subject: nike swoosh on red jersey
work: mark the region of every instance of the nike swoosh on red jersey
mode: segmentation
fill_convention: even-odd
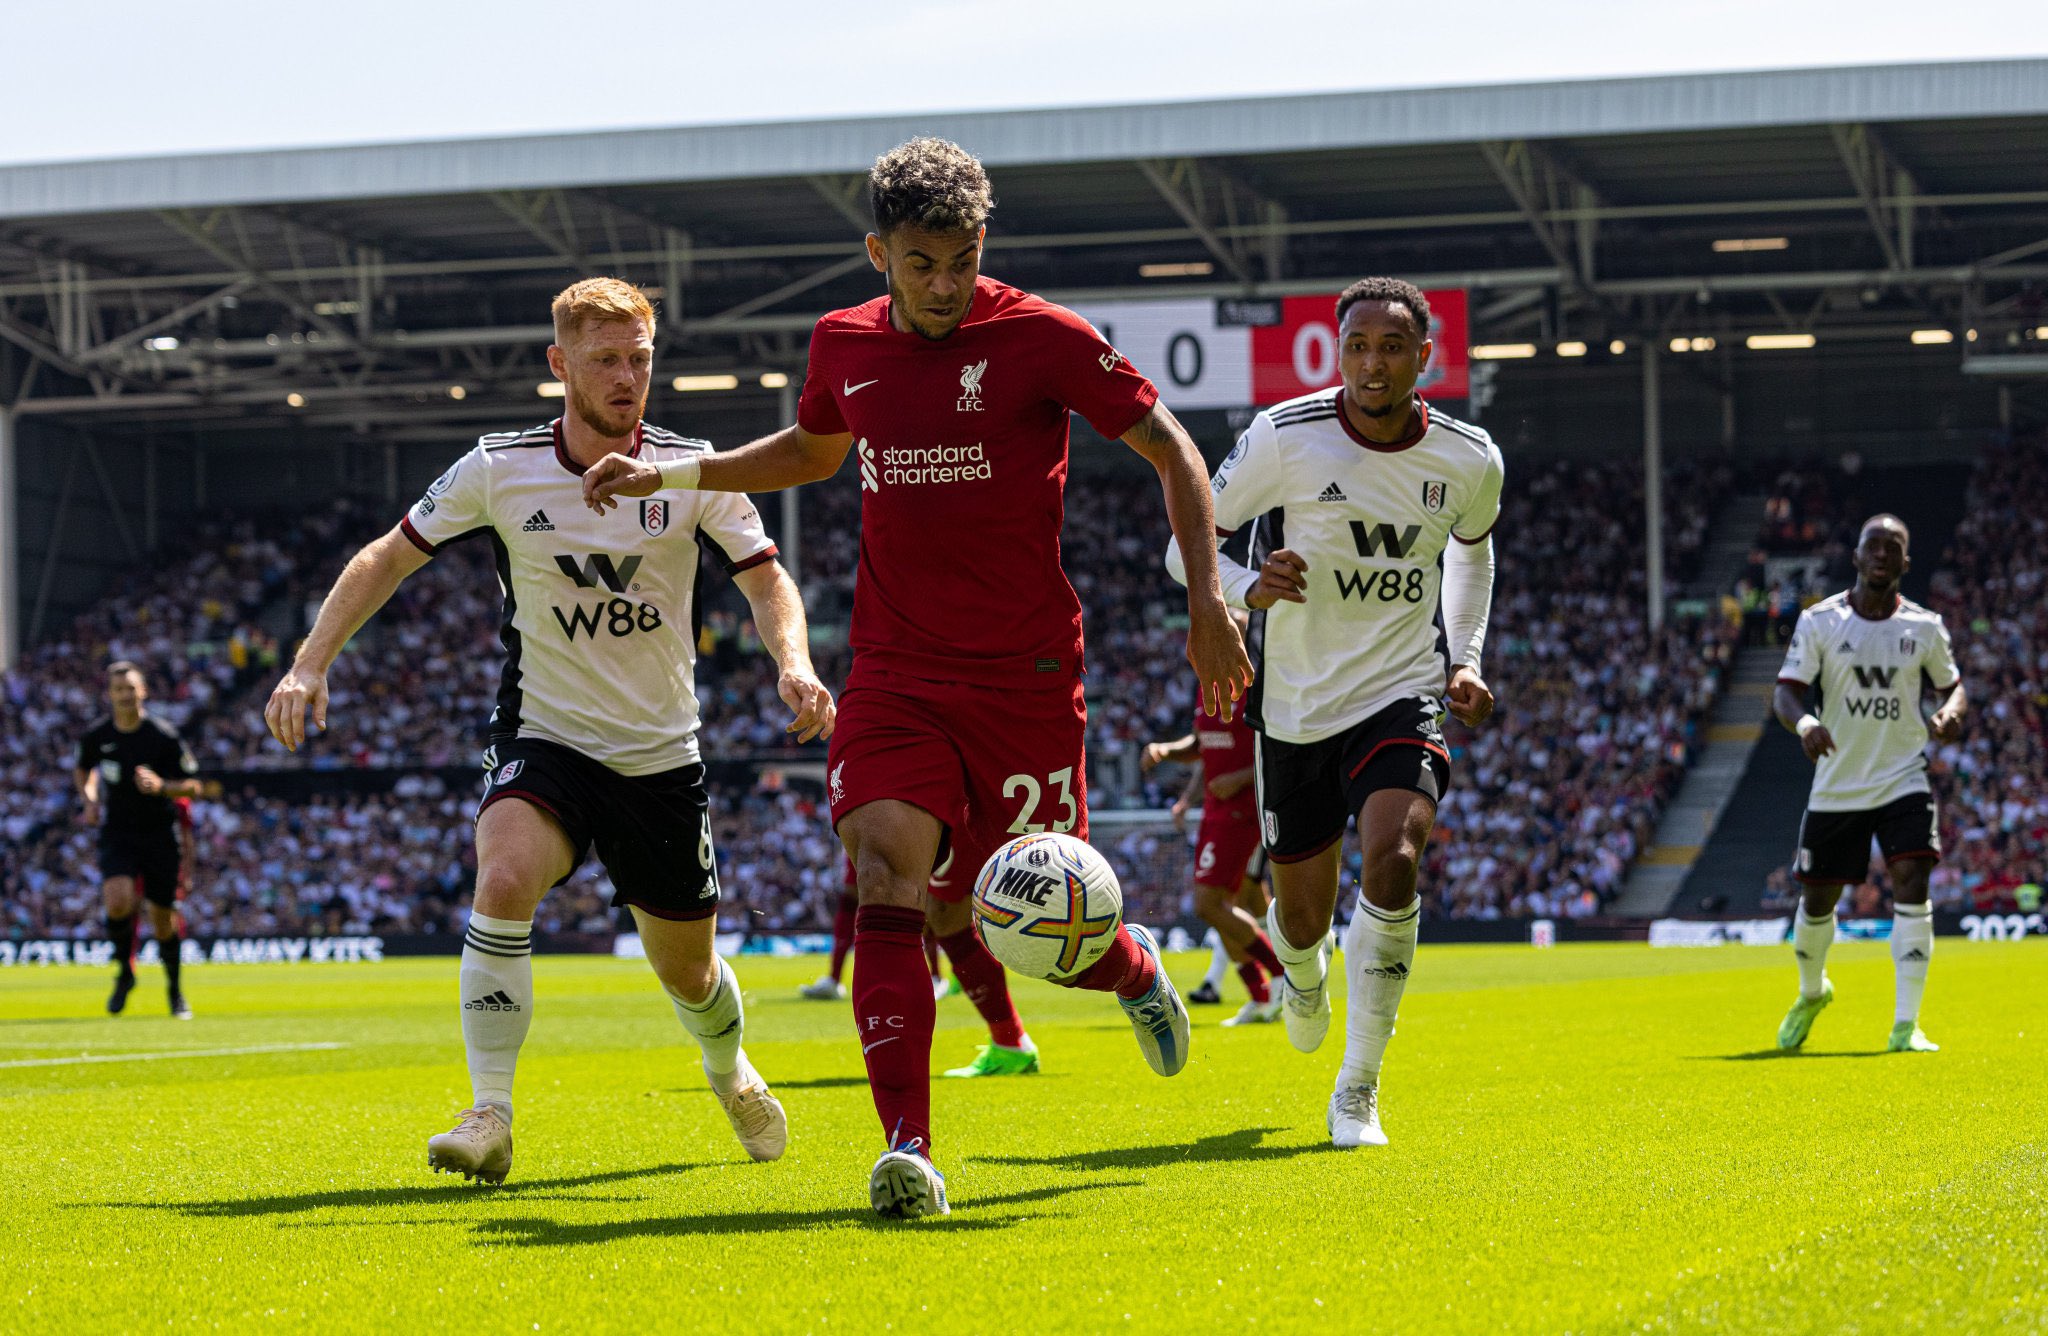
[[[878,378],[857,384],[845,383],[843,387],[843,394],[849,397],[860,390],[877,383]]]

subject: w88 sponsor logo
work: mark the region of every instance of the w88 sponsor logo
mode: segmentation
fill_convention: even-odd
[[[659,609],[652,605],[621,598],[614,598],[596,606],[573,605],[566,610],[556,605],[551,610],[565,637],[573,642],[581,634],[594,640],[602,633],[616,638],[659,629],[664,624]]]

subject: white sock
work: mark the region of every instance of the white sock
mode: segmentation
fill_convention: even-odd
[[[1808,1000],[1821,997],[1826,957],[1836,933],[1836,919],[1832,912],[1820,917],[1810,917],[1802,907],[1795,916],[1793,931],[1793,945],[1799,973],[1801,995]]]
[[[1322,938],[1305,948],[1297,948],[1287,940],[1281,927],[1279,902],[1276,897],[1267,917],[1267,933],[1275,954],[1283,965],[1288,982],[1298,991],[1311,992],[1322,984],[1326,977],[1326,966],[1321,953]]]
[[[1204,938],[1204,944],[1210,946],[1212,953],[1210,964],[1203,981],[1210,988],[1221,990],[1232,964],[1227,950],[1217,930],[1211,926]]]
[[[512,1115],[512,1084],[519,1051],[528,1033],[533,1007],[531,955],[531,920],[507,920],[471,913],[459,970],[462,1028],[475,1106],[493,1105],[509,1123]]]
[[[1343,940],[1350,993],[1346,1014],[1346,1048],[1338,1079],[1339,1087],[1378,1082],[1383,1055],[1394,1032],[1396,1016],[1410,973],[1416,948],[1420,907],[1419,897],[1399,911],[1383,911],[1361,899]]]
[[[717,958],[718,981],[710,997],[698,1004],[689,1004],[673,992],[669,994],[677,1016],[684,1029],[695,1039],[702,1053],[706,1076],[721,1094],[730,1094],[754,1075],[742,1049],[744,1013],[741,995],[735,974],[725,959]]]
[[[1895,1024],[1917,1021],[1934,944],[1930,904],[1895,905],[1890,944],[1896,975]]]

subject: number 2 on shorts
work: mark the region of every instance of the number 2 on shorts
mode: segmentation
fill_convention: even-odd
[[[1044,792],[1040,781],[1031,774],[1015,774],[1004,780],[1002,792],[1006,799],[1022,794],[1023,800],[1016,817],[1008,828],[1008,833],[1015,835],[1042,833],[1048,830],[1047,824],[1033,821]],[[1048,828],[1057,833],[1071,832],[1077,824],[1079,811],[1072,789],[1073,767],[1068,767],[1046,776],[1046,783],[1057,788],[1061,818]]]

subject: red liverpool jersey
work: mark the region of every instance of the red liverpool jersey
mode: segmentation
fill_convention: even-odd
[[[1206,795],[1206,786],[1222,776],[1247,769],[1255,765],[1255,738],[1240,706],[1227,723],[1198,709],[1194,716],[1194,734],[1199,746],[1205,796],[1204,800],[1205,814],[1212,811],[1217,815],[1256,815],[1256,785],[1247,785],[1230,799],[1216,799]]]
[[[1112,440],[1134,427],[1157,400],[1157,390],[1079,316],[1059,306],[985,277],[978,279],[969,314],[952,335],[936,341],[893,328],[888,296],[820,318],[814,330],[797,422],[813,435],[852,433],[862,492],[861,542],[850,634],[855,656],[850,685],[872,674],[1005,686],[1069,684],[1082,667],[1081,606],[1059,563],[1064,487],[1068,469],[1069,412],[1078,413]]]

